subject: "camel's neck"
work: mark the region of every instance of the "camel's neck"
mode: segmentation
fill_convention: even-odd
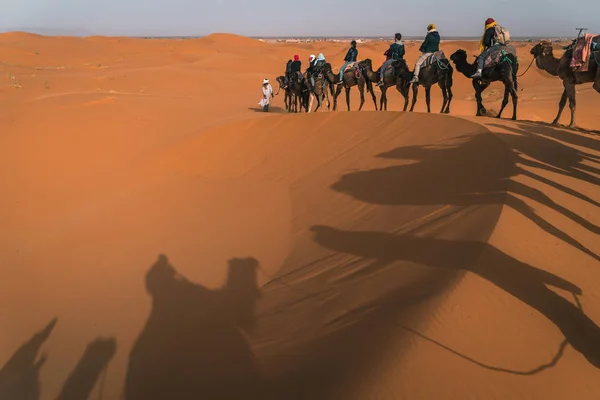
[[[560,59],[555,58],[553,54],[551,53],[547,55],[541,55],[536,58],[536,64],[539,69],[541,69],[554,76],[558,76],[558,70],[560,63]]]
[[[375,82],[379,81],[379,73],[373,71],[371,66],[366,66],[365,69],[367,73],[367,77],[368,77],[370,81]]]
[[[465,60],[461,60],[461,61],[455,63],[457,70],[461,73],[468,78],[470,78],[476,71],[477,67],[476,63],[470,64]]]

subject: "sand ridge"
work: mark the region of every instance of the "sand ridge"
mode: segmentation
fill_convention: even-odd
[[[333,65],[345,50],[345,44],[277,45],[226,34],[191,40],[147,40],[123,38],[56,38],[14,33],[0,36],[3,49],[0,119],[0,183],[7,189],[1,199],[0,312],[0,391],[6,398],[69,399],[83,398],[138,399],[181,398],[392,399],[465,398],[592,399],[600,388],[600,310],[598,256],[600,153],[597,136],[540,124],[553,118],[562,88],[559,80],[534,68],[521,79],[519,122],[476,117],[471,82],[456,73],[452,115],[372,111],[368,100],[364,111],[285,115],[280,94],[270,114],[255,112],[261,79],[280,75],[288,58],[322,51]],[[583,128],[595,129],[597,94],[586,84],[578,92],[578,122]],[[360,57],[381,60],[386,43],[360,47]],[[494,84],[484,100],[488,111],[498,107],[502,88]],[[442,45],[447,55],[460,46],[474,52],[474,42],[447,42]],[[402,103],[400,95],[389,92],[389,110],[398,110]],[[432,90],[432,109],[442,104],[439,89]],[[410,45],[407,60],[416,60],[417,47]],[[518,49],[525,66],[527,44]],[[352,105],[357,109],[359,93],[352,91]],[[426,109],[422,95],[416,110]]]

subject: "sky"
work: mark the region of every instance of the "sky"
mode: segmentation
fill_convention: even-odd
[[[392,36],[397,31],[406,36],[424,35],[428,24],[435,23],[442,36],[481,36],[485,18],[492,17],[509,30],[512,36],[574,36],[576,27],[589,28],[589,33],[600,33],[600,19],[598,15],[598,0],[580,0],[576,2],[565,0],[416,0],[409,1],[387,0],[298,0],[46,0],[1,0],[0,31],[38,28],[71,31],[85,31],[89,34],[133,36],[198,36],[214,33],[232,33],[251,36]]]

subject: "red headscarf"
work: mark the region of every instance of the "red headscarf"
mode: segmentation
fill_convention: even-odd
[[[298,55],[294,55],[294,61],[298,61],[299,60],[299,56]]]
[[[492,18],[488,18],[485,22],[485,25],[488,25],[496,21]]]

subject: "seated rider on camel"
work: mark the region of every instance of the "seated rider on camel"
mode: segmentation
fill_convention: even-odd
[[[300,82],[299,77],[301,74],[301,62],[298,55],[294,55],[294,60],[291,64],[289,70],[289,74],[290,86],[291,86],[293,82]]]
[[[435,53],[439,51],[440,37],[434,24],[427,25],[427,34],[419,50],[422,54],[417,60],[415,66],[413,80],[412,78],[411,83],[419,83],[419,75],[422,64],[431,56]]]
[[[497,48],[498,44],[496,40],[496,30],[495,28],[497,24],[493,18],[488,18],[485,22],[485,29],[484,33],[480,42],[480,54],[477,58],[477,71],[470,78],[481,78],[485,60],[490,53]]]
[[[358,55],[357,44],[355,40],[352,40],[350,49],[348,51],[344,59],[345,63],[343,65],[340,69],[339,75],[339,79],[338,83],[339,85],[343,84],[343,77],[345,68],[352,63],[356,62],[357,60]]]
[[[308,72],[310,77],[310,90],[313,91],[315,86],[315,79],[322,71],[326,63],[326,60],[322,52],[316,59],[314,55],[311,55],[309,59],[310,63],[308,68],[306,72]]]
[[[395,43],[391,44],[389,49],[383,54],[387,56],[387,59],[382,65],[380,69],[380,80],[377,84],[377,86],[382,86],[384,83],[384,74],[386,69],[390,65],[395,61],[403,59],[405,53],[405,49],[404,45],[402,41],[402,35],[399,33],[395,33]]]

